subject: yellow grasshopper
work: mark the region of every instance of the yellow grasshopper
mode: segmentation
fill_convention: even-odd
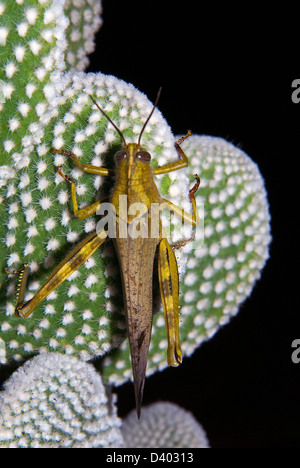
[[[82,164],[74,153],[64,150],[52,149],[52,153],[57,153],[70,157],[81,171],[91,174],[115,177],[115,184],[110,200],[115,212],[116,234],[113,239],[121,270],[126,310],[127,328],[130,346],[137,414],[139,419],[141,408],[148,353],[150,343],[153,311],[152,306],[152,283],[154,259],[158,250],[158,268],[160,289],[168,339],[168,366],[178,366],[182,361],[179,333],[179,280],[176,258],[173,250],[184,245],[195,237],[170,245],[163,232],[160,219],[154,233],[151,225],[154,215],[153,207],[164,205],[190,223],[195,230],[197,219],[196,203],[194,196],[200,184],[199,176],[195,176],[197,180],[189,195],[194,214],[189,214],[161,196],[155,184],[153,176],[177,170],[188,166],[188,159],[179,145],[190,135],[190,131],[174,144],[179,156],[178,160],[153,169],[150,165],[151,156],[141,145],[142,134],[157,105],[161,89],[160,89],[154,106],[142,128],[137,143],[127,143],[122,133],[91,96],[92,101],[120,135],[124,146],[115,155],[115,170],[88,164]],[[12,272],[19,274],[18,296],[15,312],[17,316],[27,318],[42,300],[47,296],[87,260],[103,243],[108,236],[106,229],[102,229],[89,235],[76,246],[59,264],[44,284],[30,300],[24,302],[25,289],[29,271],[29,265],[25,263],[20,270]],[[57,171],[71,186],[71,192],[74,214],[80,221],[95,214],[103,203],[102,199],[87,207],[78,210],[75,183],[57,167]],[[129,210],[136,203],[145,207],[144,212],[138,217]],[[141,236],[133,236],[132,226],[140,225]],[[120,203],[122,196],[126,196],[127,204]],[[123,233],[119,232],[123,226]]]

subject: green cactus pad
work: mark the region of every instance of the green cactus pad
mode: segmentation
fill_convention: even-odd
[[[0,361],[5,362],[25,359],[41,351],[57,351],[78,356],[86,360],[112,352],[102,368],[106,378],[112,383],[122,383],[132,375],[125,329],[124,308],[119,267],[112,243],[108,241],[92,258],[44,300],[27,320],[14,316],[17,279],[6,275],[5,268],[17,270],[24,262],[29,263],[31,271],[26,298],[31,298],[70,249],[96,227],[97,216],[81,221],[74,219],[69,186],[57,173],[56,165],[76,181],[79,206],[83,207],[108,194],[114,180],[82,173],[69,158],[51,152],[52,148],[73,151],[83,163],[112,167],[114,152],[122,146],[119,135],[95,107],[89,97],[93,96],[120,128],[127,142],[135,142],[152,106],[146,97],[132,86],[114,77],[101,74],[87,74],[82,71],[87,62],[87,53],[93,49],[93,35],[101,23],[99,1],[70,2],[39,0],[0,1],[0,61],[0,137],[3,149],[0,162]],[[238,311],[239,304],[249,295],[267,259],[270,234],[268,207],[263,181],[256,166],[246,154],[223,140],[209,137],[191,136],[182,146],[190,161],[188,171],[192,185],[195,172],[201,177],[201,186],[196,196],[200,215],[197,242],[176,251],[181,277],[181,337],[183,356],[189,356],[202,341],[210,337]],[[154,167],[179,158],[173,146],[175,139],[160,112],[156,110],[143,135],[142,143],[152,155]],[[163,316],[160,311],[155,314],[147,374],[166,367],[167,340]],[[162,195],[183,208],[188,199],[188,179],[185,170],[155,177]],[[181,239],[176,221],[170,230],[175,241]]]
[[[56,166],[60,165],[64,173],[72,177],[77,185],[77,196],[80,207],[87,206],[109,192],[113,184],[113,179],[82,173],[69,158],[51,152],[52,148],[73,151],[83,163],[113,167],[113,153],[121,146],[120,137],[92,102],[88,95],[93,96],[120,128],[128,142],[136,141],[143,125],[152,108],[147,98],[132,86],[114,77],[101,74],[86,74],[76,69],[83,67],[76,59],[68,66],[65,54],[68,38],[75,37],[70,28],[75,16],[76,5],[66,2],[67,11],[62,10],[63,2],[38,1],[12,2],[1,2],[1,15],[4,25],[0,31],[1,65],[1,113],[0,137],[4,150],[1,154],[0,173],[0,214],[2,222],[0,228],[0,337],[5,348],[1,355],[1,362],[25,359],[42,350],[57,351],[78,355],[84,360],[103,355],[124,340],[125,323],[119,269],[112,242],[108,242],[83,266],[43,301],[26,320],[14,316],[17,278],[6,276],[5,267],[11,270],[20,268],[24,262],[30,264],[31,274],[25,299],[30,298],[47,279],[55,267],[75,245],[96,227],[97,216],[79,222],[73,215],[70,187],[57,173]],[[152,154],[154,166],[177,158],[172,133],[157,109],[144,132],[142,142]],[[158,187],[175,203],[180,204],[187,190],[187,178],[183,170],[178,173],[157,177]],[[82,31],[90,30],[91,11],[99,12],[99,2],[80,2],[78,22]],[[79,41],[72,42],[72,54],[83,59],[84,53],[91,50],[91,30],[87,40],[89,46]],[[101,19],[93,19],[93,32]],[[76,43],[82,52],[74,53]],[[80,22],[88,18],[86,26]],[[71,15],[69,24],[66,11]]]

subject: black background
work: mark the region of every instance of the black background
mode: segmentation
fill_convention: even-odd
[[[271,210],[273,239],[269,260],[258,283],[236,317],[200,348],[177,369],[168,369],[147,379],[145,387],[144,404],[160,400],[172,401],[192,412],[206,430],[212,447],[300,447],[300,366],[291,362],[292,341],[300,337],[300,327],[298,299],[299,229],[298,225],[299,147],[298,141],[300,106],[291,101],[292,81],[300,76],[296,37],[297,25],[293,23],[294,13],[281,5],[263,10],[243,3],[241,7],[220,6],[214,2],[209,7],[201,2],[152,2],[104,0],[104,25],[98,34],[96,51],[91,57],[90,71],[101,71],[132,83],[154,101],[159,86],[163,87],[159,107],[175,134],[182,134],[190,127],[194,133],[220,136],[241,147],[259,166],[265,180]],[[132,383],[117,388],[119,413],[122,417],[135,406]]]

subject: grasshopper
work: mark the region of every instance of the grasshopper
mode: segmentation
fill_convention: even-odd
[[[141,144],[142,134],[157,105],[161,89],[160,89],[153,107],[141,130],[137,143],[127,143],[121,131],[90,95],[91,100],[119,134],[123,142],[122,149],[115,153],[115,170],[88,164],[82,164],[74,153],[58,149],[52,149],[52,153],[58,153],[72,158],[76,166],[86,173],[97,175],[115,177],[115,184],[110,200],[115,210],[115,221],[117,227],[125,223],[126,236],[120,234],[119,229],[115,230],[117,236],[113,239],[121,270],[125,300],[127,329],[130,346],[137,416],[140,417],[153,315],[152,304],[152,283],[154,259],[158,250],[158,272],[160,289],[168,339],[167,359],[170,366],[178,366],[182,361],[182,357],[179,334],[179,280],[177,264],[174,250],[194,239],[195,234],[189,239],[170,245],[164,234],[159,220],[156,235],[132,237],[129,229],[138,218],[120,204],[120,196],[126,195],[129,207],[136,203],[142,203],[146,207],[143,216],[138,217],[142,230],[146,228],[146,232],[150,232],[151,219],[153,215],[152,206],[163,205],[189,222],[195,231],[197,220],[196,202],[194,195],[201,181],[197,175],[195,184],[188,194],[192,204],[193,214],[189,214],[161,196],[155,184],[153,176],[178,170],[188,166],[188,160],[180,145],[191,133],[190,131],[174,144],[180,159],[156,168],[150,166],[151,156]],[[20,317],[27,318],[42,300],[47,296],[87,260],[103,243],[108,236],[106,230],[102,229],[89,235],[77,245],[70,252],[59,264],[44,284],[30,300],[24,302],[25,289],[29,271],[29,265],[25,263],[20,270],[7,273],[19,273],[19,279],[15,314]],[[96,213],[104,200],[100,200],[87,207],[79,209],[76,196],[76,186],[73,180],[62,172],[59,165],[56,171],[71,185],[71,195],[74,214],[80,221]]]

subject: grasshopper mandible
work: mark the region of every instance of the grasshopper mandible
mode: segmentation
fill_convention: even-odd
[[[179,145],[192,133],[190,131],[174,144],[179,156],[178,160],[153,169],[150,165],[151,156],[141,144],[142,134],[157,105],[161,90],[160,88],[153,108],[141,130],[137,143],[127,143],[121,131],[90,95],[94,104],[119,133],[123,143],[122,149],[115,154],[115,170],[88,164],[82,164],[74,153],[58,149],[52,149],[52,153],[57,153],[70,157],[82,171],[90,174],[115,177],[115,184],[110,201],[114,207],[116,216],[115,221],[118,228],[123,221],[128,235],[122,237],[117,229],[113,240],[120,264],[125,299],[127,327],[132,365],[137,416],[140,417],[152,323],[152,283],[154,259],[158,250],[158,271],[160,290],[168,338],[167,365],[178,366],[182,361],[179,333],[179,280],[177,264],[174,250],[195,238],[195,234],[189,239],[170,245],[163,232],[160,219],[156,236],[134,237],[130,236],[130,227],[137,218],[119,204],[120,196],[126,196],[128,208],[135,203],[142,203],[147,207],[143,219],[143,226],[149,234],[153,204],[164,205],[190,223],[195,231],[197,220],[196,202],[194,195],[201,181],[197,175],[195,184],[188,194],[192,204],[193,214],[189,214],[161,196],[154,182],[154,175],[163,174],[188,166],[188,159]],[[12,272],[19,274],[18,296],[15,312],[17,316],[27,318],[42,300],[47,296],[87,260],[103,243],[107,237],[107,233],[104,229],[89,235],[76,246],[59,264],[44,284],[30,300],[24,302],[25,289],[29,271],[29,265],[25,263],[20,270]],[[74,214],[80,221],[97,213],[103,200],[98,201],[87,207],[78,210],[76,194],[76,186],[73,180],[62,172],[61,168],[57,166],[57,171],[71,186],[71,195]]]

